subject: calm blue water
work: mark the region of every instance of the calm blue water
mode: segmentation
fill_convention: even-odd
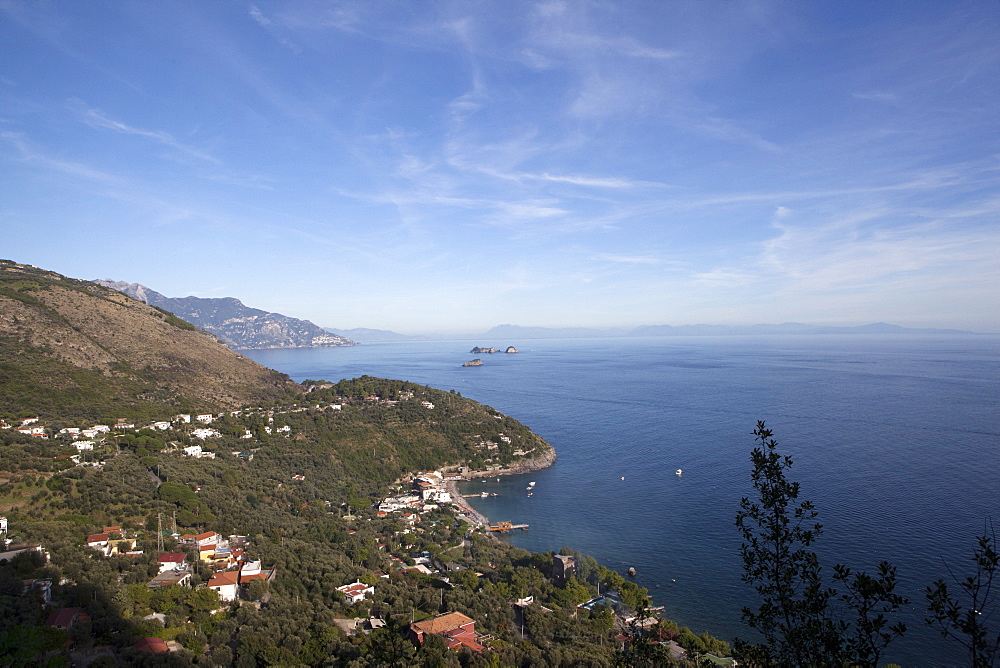
[[[942,561],[962,570],[988,515],[1000,524],[1000,337],[905,337],[812,336],[808,337],[700,337],[665,339],[580,339],[512,341],[455,341],[373,344],[347,348],[247,351],[249,356],[298,380],[353,378],[364,374],[403,379],[463,394],[519,419],[554,445],[560,458],[552,468],[527,475],[471,482],[468,491],[497,491],[499,497],[473,501],[490,519],[530,523],[531,531],[510,536],[510,542],[537,552],[571,546],[620,571],[635,566],[639,583],[681,624],[725,638],[750,635],[740,621],[740,608],[754,602],[752,591],[740,581],[739,540],[733,521],[741,497],[751,493],[748,456],[756,419],[766,420],[784,452],[795,458],[791,478],[802,483],[802,498],[814,501],[826,530],[817,550],[856,569],[872,569],[884,558],[896,563],[908,598],[908,637],[894,644],[887,658],[906,665],[957,665],[963,657],[923,623],[925,585],[946,574]],[[482,355],[484,367],[462,368],[473,345],[518,346],[519,355]],[[528,479],[538,482],[531,498],[524,492]]]

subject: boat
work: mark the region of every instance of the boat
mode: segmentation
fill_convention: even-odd
[[[530,497],[534,494],[531,492],[530,492],[526,495],[529,497]]]
[[[532,481],[528,483],[528,487],[529,489],[534,487],[536,484],[536,482]]]
[[[480,495],[481,498],[487,498],[489,495],[489,493],[487,492],[482,492]]]
[[[675,471],[675,475],[679,476],[682,475],[682,468],[681,470],[680,468]]]

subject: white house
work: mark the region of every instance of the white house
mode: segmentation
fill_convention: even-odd
[[[100,552],[105,556],[110,556],[112,550],[112,546],[109,542],[109,535],[105,533],[89,535],[87,541],[87,546]]]
[[[240,570],[240,579],[243,580],[244,578],[253,577],[261,575],[262,567],[262,562],[258,560],[256,561],[251,561],[244,563]]]
[[[86,450],[93,451],[95,443],[91,440],[84,440],[82,441],[75,441],[73,444],[78,451],[82,451]]]
[[[211,437],[218,437],[222,435],[218,430],[210,428],[198,428],[200,429],[195,429],[190,433],[195,437],[204,440]]]
[[[155,429],[162,430],[164,431],[170,428],[171,423],[166,421],[160,421],[154,422],[151,426]]]
[[[226,571],[213,575],[207,583],[208,588],[215,590],[218,594],[221,601],[228,602],[236,599],[239,585],[239,571]]]
[[[370,595],[374,594],[374,587],[357,581],[337,588],[337,591],[343,593],[349,603],[353,605]]]
[[[201,414],[196,416],[195,415],[195,419],[200,422],[206,424],[211,424],[214,418],[213,414]]]
[[[185,553],[165,553],[158,557],[159,572],[162,573],[169,570],[179,570],[183,569],[185,561]]]
[[[444,490],[433,488],[424,490],[422,491],[424,502],[435,502],[443,504],[452,502],[452,497],[450,493]]]
[[[183,452],[190,457],[198,457],[202,452],[202,447],[199,445],[194,445],[183,448]]]

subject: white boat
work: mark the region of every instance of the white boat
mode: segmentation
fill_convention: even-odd
[[[680,468],[675,471],[675,475],[679,476],[682,475],[683,471]]]
[[[533,482],[529,482],[528,487],[529,489],[534,487],[536,484],[536,482],[532,481]]]

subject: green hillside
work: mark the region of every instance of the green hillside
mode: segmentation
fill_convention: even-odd
[[[436,469],[470,475],[545,467],[555,459],[551,446],[514,419],[457,394],[398,380],[364,377],[334,383],[308,380],[301,386],[242,357],[183,321],[110,290],[31,267],[2,261],[0,271],[0,511],[7,525],[0,562],[0,665],[411,666],[632,666],[640,656],[649,665],[694,665],[676,657],[681,650],[726,652],[725,644],[652,617],[646,630],[626,621],[649,602],[645,590],[586,556],[563,550],[576,563],[562,574],[552,554],[531,554],[498,540],[454,502],[455,487],[436,474],[414,481],[414,473]],[[423,619],[433,626],[453,619],[469,620],[475,631],[413,638]],[[366,591],[353,605],[340,589],[352,583]],[[606,597],[579,608],[600,591]]]

